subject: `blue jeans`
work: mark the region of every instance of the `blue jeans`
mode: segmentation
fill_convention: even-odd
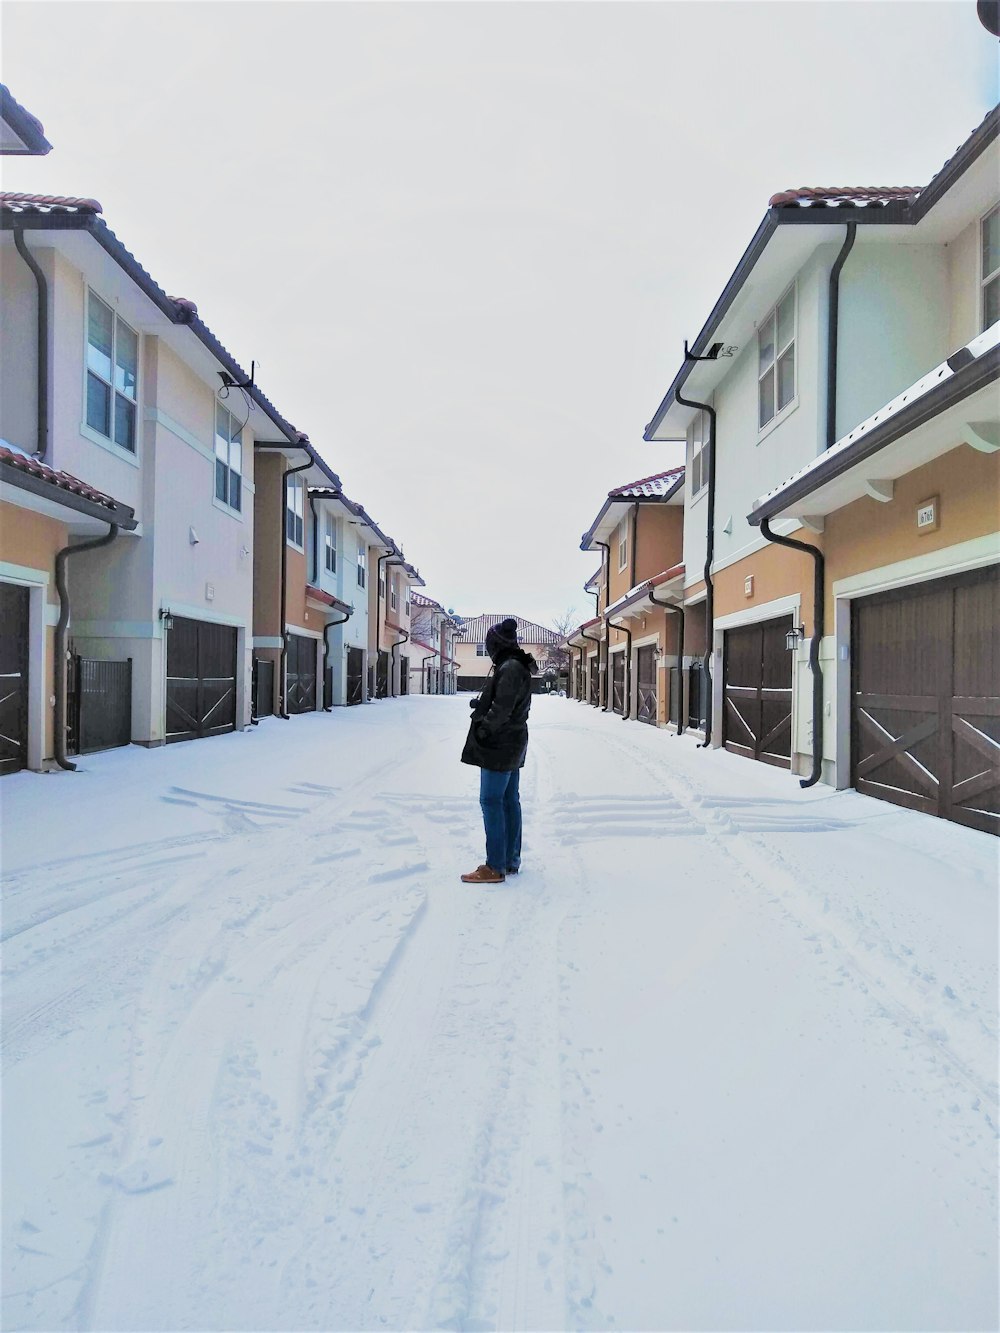
[[[486,864],[501,873],[519,868],[521,852],[522,818],[519,794],[520,769],[509,772],[497,772],[481,769],[480,802],[483,814],[486,838]]]

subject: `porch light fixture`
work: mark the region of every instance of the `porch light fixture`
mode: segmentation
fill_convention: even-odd
[[[170,631],[173,627],[173,617],[171,611],[167,608],[161,608],[159,612],[159,616],[162,626],[165,631]]]
[[[795,625],[786,632],[785,640],[786,644],[786,649],[791,652],[796,651],[799,645],[804,639],[804,630],[802,626]]]

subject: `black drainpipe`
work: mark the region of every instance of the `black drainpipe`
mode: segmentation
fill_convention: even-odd
[[[837,382],[839,310],[839,282],[841,271],[854,245],[857,227],[855,222],[846,223],[845,240],[831,271],[829,283],[827,394],[827,416],[826,449],[830,448],[836,441]]]
[[[318,514],[316,508],[316,498],[314,494],[309,492],[309,505],[313,520],[312,527],[312,539],[311,543],[313,576],[312,580],[313,586],[318,587],[320,578],[319,565],[319,544],[318,540],[319,530]]]
[[[423,658],[421,662],[421,681],[426,693],[430,695],[431,691],[426,687],[429,680],[426,664],[434,658],[438,654],[432,653]]]
[[[21,227],[15,226],[13,234],[16,249],[35,277],[37,288],[37,349],[36,382],[37,403],[36,458],[44,459],[47,453],[49,425],[48,385],[49,381],[48,338],[48,287],[46,278],[36,259],[27,248]],[[63,767],[75,768],[74,764]]]
[[[598,649],[599,683],[599,705],[605,713],[609,710],[610,698],[609,670],[610,662],[610,635],[606,635],[604,659],[604,672],[602,677],[600,673],[600,645]],[[611,566],[610,547],[608,543],[597,541],[593,542],[604,551],[604,567],[606,571],[605,585],[607,602],[610,602],[610,576]],[[600,701],[603,693],[603,703]],[[603,681],[603,689],[600,688]]]
[[[57,552],[55,560],[55,582],[60,604],[59,616],[55,632],[54,659],[54,684],[55,702],[54,725],[54,757],[60,768],[69,771],[76,771],[76,765],[66,757],[67,709],[66,653],[66,639],[70,616],[70,599],[66,576],[67,561],[72,556],[110,545],[119,534],[119,524],[110,523],[108,533],[101,537],[75,545],[64,547]]]
[[[769,524],[769,518],[761,519],[761,532],[768,541],[809,554],[814,562],[814,598],[813,633],[810,643],[809,665],[813,678],[813,761],[810,777],[800,780],[800,786],[805,789],[819,782],[822,772],[823,734],[823,679],[820,658],[820,648],[825,628],[825,561],[823,553],[815,546],[773,533]]]
[[[600,638],[594,638],[588,634],[581,628],[580,633],[582,638],[597,644],[597,662],[599,689],[598,692],[598,703],[596,706],[600,707],[600,662],[601,642]],[[586,702],[590,703],[589,681],[585,683]]]
[[[330,654],[330,646],[328,635],[330,629],[346,623],[353,613],[353,606],[338,620],[331,620],[326,623],[323,630],[324,654],[324,700],[326,700],[326,676]],[[332,704],[325,701],[323,711],[332,712]]]
[[[630,719],[631,703],[631,664],[632,642],[632,632],[630,628],[617,625],[613,627],[627,635],[625,670],[625,691],[624,710],[622,716],[622,721]],[[606,623],[610,632],[611,622],[609,618]]]
[[[580,656],[580,679],[579,681],[581,693],[578,701],[586,702],[584,680],[585,682],[586,648],[581,644],[578,649]]]
[[[410,635],[409,631],[400,628],[397,632],[402,634],[404,637],[396,641],[392,646],[390,650],[390,675],[389,686],[392,698],[399,697],[394,691],[395,671],[394,672],[396,650],[409,641]]]
[[[706,648],[703,659],[703,674],[706,686],[705,714],[706,718],[705,737],[700,748],[706,748],[711,745],[713,720],[713,691],[712,668],[714,629],[714,589],[712,579],[712,567],[714,560],[714,539],[716,460],[716,411],[708,404],[684,398],[678,390],[674,395],[679,404],[704,411],[709,415],[709,466],[707,512],[706,553],[704,576],[706,587]]]
[[[286,615],[287,563],[287,533],[288,485],[290,477],[312,466],[312,458],[308,457],[307,462],[297,467],[286,470],[283,475],[283,505],[281,517],[281,556],[280,625],[282,644],[279,661],[279,717],[286,721],[291,719],[286,707],[287,699],[286,672],[288,639]]]
[[[682,735],[684,730],[684,669],[683,665],[684,649],[684,636],[685,614],[683,605],[659,602],[654,595],[655,590],[651,588],[648,595],[652,603],[673,612],[679,617],[678,638],[678,663],[680,690],[679,711],[676,735]],[[669,674],[668,677],[668,698],[667,702],[669,714]]]

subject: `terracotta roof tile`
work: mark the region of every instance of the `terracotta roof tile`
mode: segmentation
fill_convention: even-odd
[[[62,212],[95,214],[103,212],[101,204],[93,198],[42,195],[27,193],[0,192],[0,207],[8,211],[19,213],[43,213]]]
[[[910,202],[921,192],[922,186],[845,186],[841,187],[801,187],[776,193],[769,200],[769,207],[810,206],[816,205],[835,206],[841,204],[881,206],[900,201]]]
[[[0,445],[0,462],[4,463],[50,484],[57,488],[71,493],[112,511],[118,511],[129,507],[72,475],[62,471],[57,471],[40,461],[19,451]]]
[[[613,489],[608,494],[610,498],[624,497],[645,498],[660,498],[669,492],[684,473],[685,468],[681,466],[670,470],[634,481]]]

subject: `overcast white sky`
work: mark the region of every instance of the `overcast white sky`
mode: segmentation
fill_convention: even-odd
[[[977,21],[975,0],[915,3],[850,0],[725,3],[232,3],[5,3],[1,79],[43,124],[55,150],[44,160],[3,160],[3,188],[97,196],[110,226],[170,294],[187,296],[242,365],[256,358],[261,389],[313,441],[357,497],[422,570],[429,594],[466,614],[509,610],[544,623],[571,605],[583,616],[592,604],[580,587],[598,563],[577,548],[609,488],[679,462],[666,447],[642,444],[642,431],[777,189],[806,184],[924,184],[997,100],[997,44]]]

